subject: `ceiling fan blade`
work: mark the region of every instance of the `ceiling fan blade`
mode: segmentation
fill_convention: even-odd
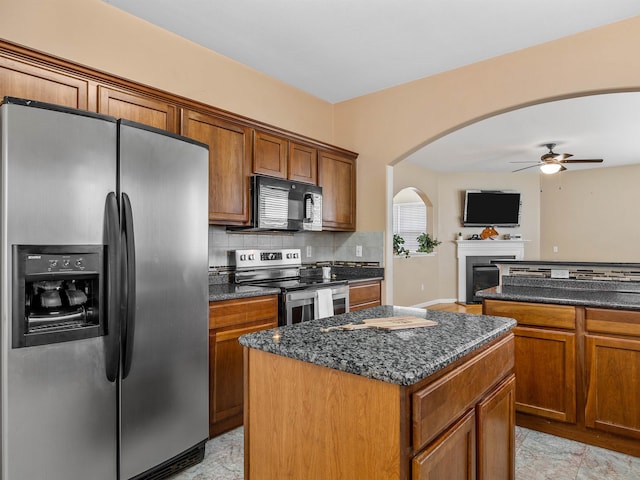
[[[535,163],[539,164],[541,162],[531,161],[511,161],[507,163],[531,163],[531,164]]]
[[[518,169],[517,169],[511,172],[513,173],[528,169],[530,168],[537,167],[541,164],[538,163],[533,165],[532,165]]]
[[[570,160],[560,160],[559,162],[564,164],[565,163],[602,163],[604,159],[572,159]]]
[[[567,168],[562,165],[561,166],[561,167],[559,171],[560,172],[567,170]]]

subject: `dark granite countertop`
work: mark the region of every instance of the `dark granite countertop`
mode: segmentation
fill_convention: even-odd
[[[570,280],[555,279],[516,278],[502,277],[505,284],[477,292],[478,297],[489,299],[558,304],[617,309],[640,310],[640,283],[636,282]]]
[[[240,345],[371,378],[400,385],[412,385],[440,370],[451,363],[507,332],[516,325],[515,320],[509,318],[426,310],[418,308],[387,306],[381,306],[321,319],[309,321],[286,327],[257,332],[240,337]],[[373,329],[320,331],[321,328],[352,323],[359,323],[368,318],[381,318],[407,315],[430,319],[438,322],[437,326],[391,331]]]
[[[276,295],[280,293],[280,290],[276,288],[261,287],[241,285],[233,283],[209,284],[209,302],[228,300],[266,295]]]
[[[640,270],[640,263],[620,262],[589,262],[567,261],[562,261],[526,260],[500,259],[492,261],[492,263],[510,265],[538,265],[561,266],[573,266],[596,267],[611,267],[635,269]]]

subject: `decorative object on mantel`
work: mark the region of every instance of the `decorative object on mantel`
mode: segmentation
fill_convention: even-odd
[[[394,255],[409,257],[409,252],[404,246],[405,241],[401,235],[397,234],[393,234],[393,251]]]
[[[432,238],[429,233],[426,232],[419,235],[416,239],[420,245],[416,252],[425,253],[432,253],[435,247],[442,243],[436,238]]]
[[[493,227],[489,226],[490,227],[487,227],[482,231],[480,235],[483,240],[489,239],[494,240],[499,238],[499,234]]]
[[[463,240],[462,232],[458,232],[456,238],[456,240],[460,241]]]

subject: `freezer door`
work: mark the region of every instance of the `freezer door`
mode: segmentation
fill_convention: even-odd
[[[0,379],[2,455],[1,462],[1,480],[45,479],[52,480],[86,479],[113,480],[117,473],[117,386],[106,379],[104,336],[21,348],[12,348],[12,291],[17,288],[12,279],[13,264],[12,245],[93,245],[101,252],[103,241],[103,216],[107,194],[116,189],[116,121],[81,113],[5,103],[0,109],[2,165],[1,181],[0,312]]]
[[[123,218],[132,220],[133,232],[126,232],[129,242],[134,241],[135,269],[132,278],[135,300],[129,324],[122,327],[129,335],[124,340],[124,352],[130,351],[130,358],[125,358],[121,391],[121,479],[128,479],[147,471],[207,439],[208,434],[208,154],[206,147],[123,121],[120,126],[120,188],[123,199]],[[130,202],[131,212],[126,211]]]

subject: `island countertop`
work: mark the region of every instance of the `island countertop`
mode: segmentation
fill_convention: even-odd
[[[240,345],[381,381],[405,386],[414,384],[506,333],[516,325],[516,321],[509,318],[426,310],[419,308],[402,307],[385,305],[326,318],[304,322],[295,325],[257,332],[240,337]],[[437,321],[436,326],[390,331],[372,329],[320,331],[323,328],[351,323],[358,324],[369,318],[385,318],[398,316],[413,316]]]

